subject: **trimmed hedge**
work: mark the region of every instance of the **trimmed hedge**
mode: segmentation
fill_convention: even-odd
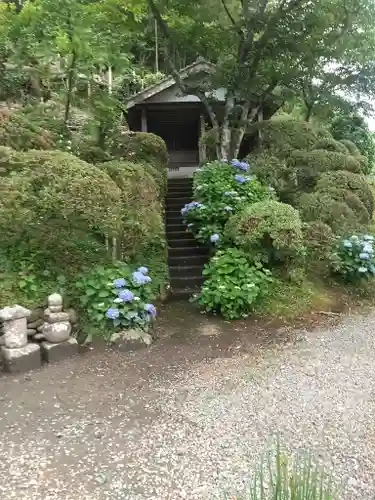
[[[29,121],[26,116],[21,113],[2,111],[0,113],[0,146],[6,146],[18,151],[26,151],[30,149],[47,150],[51,150],[55,147],[56,139],[53,133]]]
[[[302,218],[305,222],[321,222],[330,226],[335,234],[343,234],[358,229],[359,224],[357,216],[351,208],[344,202],[333,199],[330,194],[322,193],[305,193],[300,197],[299,204],[300,213]]]
[[[245,208],[241,213],[230,218],[226,226],[226,237],[258,259],[266,262],[272,266],[284,266],[288,271],[301,266],[301,261],[304,251],[302,228],[302,223],[298,211],[290,205],[271,200],[254,203]]]
[[[334,172],[328,172],[322,175],[319,179],[316,186],[316,192],[327,193],[333,190],[343,190],[351,192],[357,196],[364,206],[367,212],[367,217],[371,220],[374,210],[374,200],[372,191],[365,177],[351,172],[343,171],[338,171]]]
[[[163,206],[160,200],[160,189],[155,178],[155,173],[153,167],[146,168],[145,165],[122,161],[115,160],[105,163],[100,166],[116,184],[121,191],[122,215],[122,232],[118,239],[118,248],[121,260],[136,262],[143,266],[145,262],[151,266],[153,273],[163,285],[167,280],[167,248],[164,222],[163,217]]]
[[[345,146],[342,142],[334,140],[333,138],[326,138],[318,141],[316,145],[316,149],[320,149],[330,151],[346,154],[350,153],[349,149]]]

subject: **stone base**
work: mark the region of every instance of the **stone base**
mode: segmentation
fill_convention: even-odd
[[[129,330],[117,333],[112,336],[110,340],[113,346],[117,348],[120,352],[134,351],[151,345],[153,339],[151,335],[141,330]]]
[[[20,373],[29,371],[35,369],[39,368],[41,365],[41,361],[40,346],[36,344],[30,343],[25,346],[20,348],[11,349],[4,347],[1,348],[2,355],[4,367],[4,371],[11,373]]]
[[[41,343],[41,348],[42,358],[44,362],[49,363],[54,363],[73,356],[78,354],[78,344],[77,340],[73,338],[69,338],[67,341],[60,343],[52,343],[45,341]]]

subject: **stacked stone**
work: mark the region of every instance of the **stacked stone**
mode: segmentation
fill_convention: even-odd
[[[6,307],[0,311],[0,320],[2,323],[2,342],[1,350],[5,372],[6,371],[13,373],[28,371],[37,368],[41,366],[41,354],[39,345],[32,343],[28,343],[27,328],[27,319],[30,315],[31,311],[19,305],[10,307]]]
[[[78,350],[78,345],[77,340],[70,336],[72,330],[72,326],[70,320],[70,312],[63,312],[63,300],[61,295],[57,294],[53,294],[48,297],[48,306],[44,313],[44,322],[42,326],[37,328],[40,333],[33,335],[37,340],[44,339],[41,345],[42,358],[46,362],[51,363],[76,354]]]

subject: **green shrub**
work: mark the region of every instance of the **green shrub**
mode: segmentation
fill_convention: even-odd
[[[289,205],[272,200],[259,202],[245,208],[241,213],[230,218],[226,227],[226,234],[229,239],[242,248],[255,258],[267,263],[272,267],[283,266],[289,273],[294,269],[300,268],[304,251],[302,224],[298,211]]]
[[[189,229],[201,243],[206,243],[218,237],[221,243],[224,227],[230,216],[242,210],[247,205],[265,199],[269,199],[271,195],[269,188],[262,184],[253,176],[248,174],[249,167],[247,163],[235,160],[231,163],[227,163],[216,161],[208,164],[194,173],[194,201],[183,207],[181,212]]]
[[[345,171],[339,171],[335,172],[329,172],[322,175],[319,179],[316,186],[316,192],[328,193],[333,189],[346,190],[354,193],[358,197],[365,207],[369,218],[372,218],[374,210],[374,202],[372,190],[369,184],[364,176]]]
[[[136,132],[126,132],[115,136],[110,147],[109,153],[115,158],[130,161],[136,161],[140,163],[146,163],[152,165],[164,175],[167,175],[168,158],[168,154],[166,145],[162,138],[152,133]]]
[[[102,164],[101,168],[105,170],[121,191],[122,217],[122,234],[118,236],[117,244],[119,252],[118,257],[122,260],[143,263],[146,258],[158,283],[165,284],[167,277],[167,248],[162,203],[161,205],[159,187],[152,172],[143,165],[124,161],[111,161]]]
[[[318,141],[316,145],[316,149],[320,149],[330,151],[341,153],[346,155],[351,152],[348,149],[342,142],[334,140],[333,138],[326,138]]]
[[[78,140],[73,141],[72,152],[78,157],[82,160],[95,165],[101,163],[112,160],[110,154],[98,146],[94,142],[91,138],[78,138]]]
[[[246,316],[250,312],[256,303],[262,299],[269,291],[273,280],[270,271],[266,270],[261,264],[252,262],[246,252],[236,248],[228,248],[224,250],[219,250],[205,267],[203,275],[207,277],[200,294],[194,298],[200,305],[205,312],[209,312],[221,314],[226,319],[238,319]]]
[[[349,282],[359,282],[364,280],[368,280],[373,278],[375,274],[375,258],[373,244],[374,246],[374,237],[370,235],[362,235],[360,236],[354,235],[349,238],[340,240],[335,249],[332,255],[331,260],[332,269],[334,273]]]
[[[53,136],[55,143],[59,141],[70,140],[71,138],[71,132],[64,121],[64,107],[59,103],[49,101],[49,102],[25,106],[15,113],[18,116],[24,117],[27,122],[50,132]]]
[[[361,154],[359,150],[355,144],[350,140],[346,139],[343,139],[339,141],[339,142],[344,145],[351,155],[355,157],[361,156]]]
[[[305,193],[300,197],[299,204],[300,202],[299,208],[302,220],[306,222],[313,222],[319,221],[324,223],[331,227],[335,234],[344,234],[345,232],[354,230],[358,225],[358,220],[352,209],[344,202],[334,200],[329,194],[319,193]]]
[[[251,127],[251,130],[261,129],[262,133],[262,149],[269,151],[272,155],[288,157],[291,151],[296,149],[307,151],[313,150],[318,140],[318,134],[314,127],[310,124],[304,121],[282,116],[273,118],[269,120],[265,120]]]
[[[329,260],[336,238],[330,226],[320,221],[312,222],[303,224],[303,229],[304,245],[306,249],[306,262],[307,268],[315,274],[324,274],[328,271]]]
[[[28,121],[27,117],[20,113],[0,111],[0,146],[6,146],[19,151],[26,151],[30,149],[47,150],[52,150],[55,146],[55,138],[53,133],[39,126]]]
[[[151,284],[152,280],[146,267],[142,267],[136,270],[122,263],[116,263],[106,266],[98,266],[82,274],[75,283],[80,307],[88,321],[90,333],[99,333],[109,339],[115,331],[131,328],[148,329],[156,314],[156,310],[151,302],[154,298]]]

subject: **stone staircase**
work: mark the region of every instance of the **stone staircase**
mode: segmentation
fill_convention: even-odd
[[[208,248],[199,245],[191,233],[187,232],[182,218],[181,211],[184,205],[192,200],[192,178],[173,178],[168,180],[168,191],[166,199],[166,226],[168,245],[168,257],[171,292],[172,297],[183,298],[187,298],[199,290],[204,280],[202,274],[203,266],[208,260]]]

